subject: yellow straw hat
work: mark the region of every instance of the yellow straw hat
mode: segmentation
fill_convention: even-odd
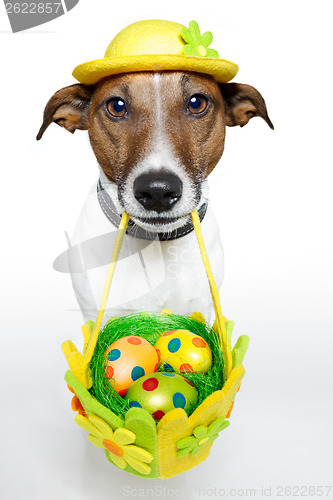
[[[123,29],[111,42],[106,50],[104,58],[81,64],[74,69],[73,76],[82,84],[93,84],[107,76],[122,73],[144,71],[155,71],[174,70],[193,71],[212,75],[218,82],[225,83],[231,80],[238,73],[238,65],[220,58],[217,51],[207,47],[211,44],[213,37],[209,31],[201,35],[198,25],[195,21],[191,21],[188,28],[180,24],[168,21],[156,20],[148,20],[134,23]]]

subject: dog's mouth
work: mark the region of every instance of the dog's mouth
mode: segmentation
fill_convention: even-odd
[[[162,215],[145,217],[132,215],[130,213],[131,220],[139,226],[147,231],[152,232],[170,232],[179,228],[185,225],[188,221],[190,217],[190,214],[186,214],[176,217],[164,216]]]

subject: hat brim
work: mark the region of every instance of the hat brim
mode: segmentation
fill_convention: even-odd
[[[208,74],[214,77],[217,82],[226,83],[235,77],[239,69],[238,65],[229,61],[217,58],[197,57],[193,56],[175,55],[136,55],[134,56],[125,56],[111,57],[88,62],[82,64],[76,67],[73,72],[73,76],[81,83],[86,84],[94,84],[105,77],[121,73],[147,71],[155,71],[176,70],[191,71]]]

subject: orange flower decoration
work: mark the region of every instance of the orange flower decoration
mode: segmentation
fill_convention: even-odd
[[[77,411],[79,415],[81,415],[85,417],[87,417],[87,415],[79,399],[73,389],[67,384],[67,386],[71,393],[75,394],[74,395],[71,401],[71,407],[73,411]]]

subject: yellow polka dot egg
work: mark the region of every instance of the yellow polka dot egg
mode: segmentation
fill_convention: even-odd
[[[203,373],[209,370],[212,364],[212,353],[210,347],[204,339],[198,335],[184,329],[177,329],[165,333],[155,342],[155,348],[160,358],[160,367],[164,370],[176,371],[181,373],[190,372],[194,372]]]

